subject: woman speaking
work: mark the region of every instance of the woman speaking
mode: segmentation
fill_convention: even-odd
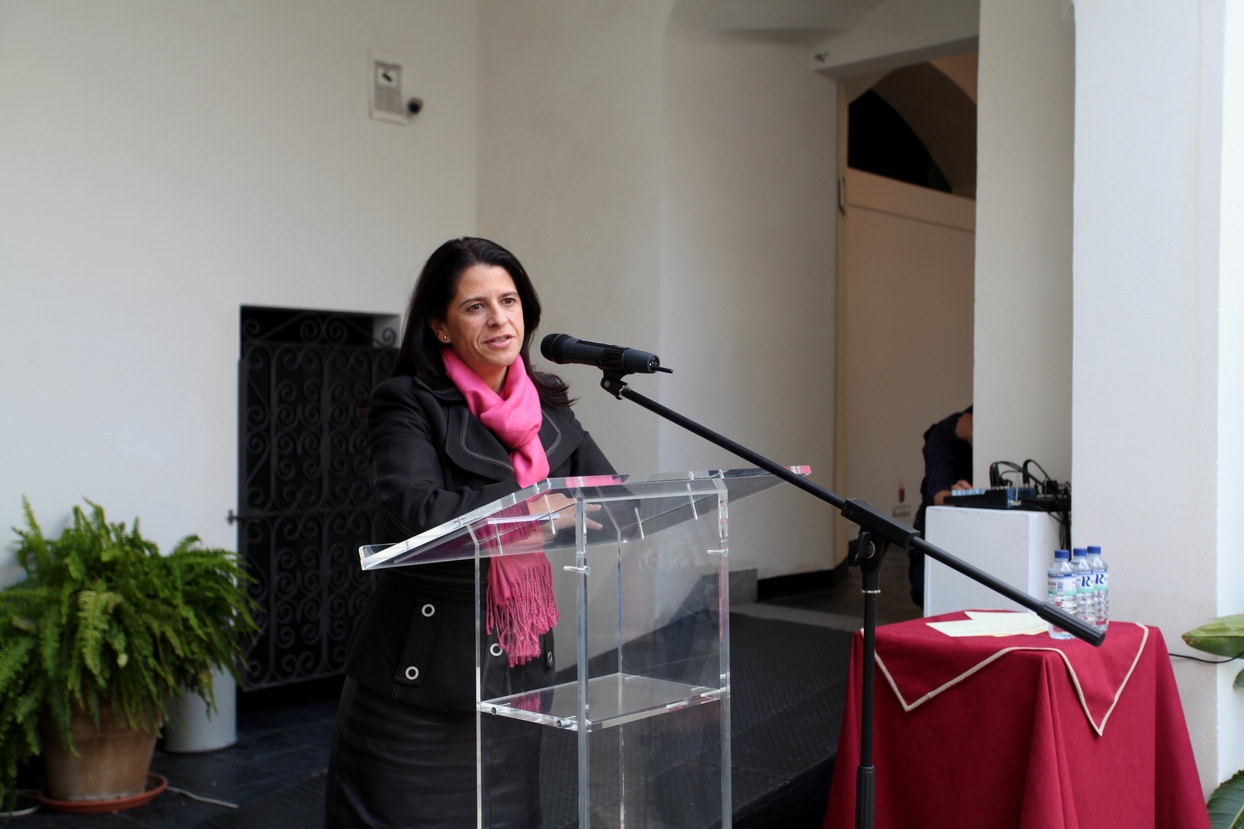
[[[373,390],[367,415],[371,484],[390,542],[404,540],[548,477],[613,474],[612,466],[572,414],[567,386],[558,378],[532,371],[528,352],[542,313],[539,299],[524,268],[511,253],[493,242],[469,237],[446,242],[431,255],[416,282],[392,376]],[[475,644],[475,578],[473,561],[463,560],[384,570],[352,631],[327,780],[326,827],[461,827],[473,824],[476,807]],[[551,685],[554,668],[551,630],[557,619],[548,558],[537,553],[487,560],[487,659],[494,660],[509,693]],[[540,825],[538,778],[539,726],[506,720],[482,746],[488,783],[483,803],[484,825],[497,829]],[[574,501],[551,495],[546,510],[564,513],[564,520],[544,524],[546,534],[573,521]]]

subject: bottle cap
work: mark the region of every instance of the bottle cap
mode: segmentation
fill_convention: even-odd
[[[1101,547],[1099,546],[1090,545],[1087,549],[1089,555],[1100,555],[1101,551]]]
[[[1073,557],[1083,557],[1087,555],[1087,551],[1086,548],[1073,548]]]
[[[1059,549],[1055,551],[1055,555],[1056,559],[1069,559],[1070,555],[1068,550],[1063,549]]]

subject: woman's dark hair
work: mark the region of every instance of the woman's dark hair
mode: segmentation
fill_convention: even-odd
[[[533,372],[529,355],[529,348],[541,318],[541,305],[535,289],[523,266],[512,253],[494,242],[482,238],[464,237],[447,241],[431,254],[416,281],[406,315],[403,335],[390,377],[415,376],[434,388],[452,385],[446,374],[441,356],[442,345],[429,324],[431,320],[443,320],[456,294],[462,274],[474,265],[498,266],[506,270],[513,280],[522,305],[524,333],[520,354],[527,371],[544,402],[559,406],[570,406],[567,385],[556,376]]]

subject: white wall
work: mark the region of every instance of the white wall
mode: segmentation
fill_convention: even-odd
[[[84,495],[102,502],[115,520],[141,516],[147,532],[164,547],[189,531],[231,548],[236,534],[223,518],[236,501],[238,307],[246,303],[399,314],[418,266],[434,246],[450,236],[479,231],[513,247],[534,273],[548,307],[543,328],[652,348],[680,370],[674,377],[637,378],[635,387],[658,398],[680,388],[693,400],[722,378],[722,396],[690,413],[782,460],[831,469],[828,392],[806,383],[791,405],[809,413],[795,428],[772,420],[770,400],[833,362],[810,322],[830,321],[833,236],[826,170],[833,156],[833,84],[806,72],[806,47],[718,36],[668,78],[666,36],[673,2],[634,4],[415,2],[199,4],[172,7],[149,0],[119,0],[104,9],[83,0],[7,0],[0,10],[0,268],[6,292],[0,312],[0,381],[13,401],[0,418],[0,527],[19,523],[20,496],[27,493],[50,533]],[[597,389],[595,371],[569,367],[582,418],[623,470],[734,464],[689,436],[663,434],[656,417]],[[407,91],[427,100],[425,112],[404,127],[367,119],[367,49],[393,50],[406,58]],[[824,519],[801,498],[783,510],[767,568],[776,573],[831,563],[811,543]],[[691,284],[716,290],[713,329],[751,332],[768,323],[775,331],[743,362],[704,364],[705,343],[682,332],[705,327]],[[666,94],[719,102],[722,113],[703,108],[666,133]],[[739,88],[753,108],[735,119],[727,111]],[[694,172],[683,168],[703,150],[706,162]],[[732,416],[715,419],[724,398]]]
[[[1123,8],[1105,0],[1076,2],[1076,94],[1073,408],[1074,536],[1077,544],[1100,543],[1111,566],[1112,606],[1116,617],[1159,625],[1172,652],[1189,653],[1179,634],[1217,615],[1244,611],[1240,520],[1242,452],[1239,438],[1242,382],[1239,227],[1244,186],[1239,167],[1241,72],[1237,56],[1244,43],[1236,7],[1220,1],[1186,5],[1140,0]],[[1244,703],[1228,682],[1239,666],[1211,667],[1183,660],[1173,661],[1203,783],[1207,789],[1244,764],[1238,727]],[[1224,38],[1224,9],[1230,6],[1232,25]]]
[[[485,0],[480,5],[479,49],[480,59],[478,193],[480,233],[510,248],[523,262],[541,295],[544,313],[540,336],[560,331],[581,338],[622,344],[660,353],[658,310],[661,303],[659,257],[661,50],[671,2],[619,3],[580,3],[563,0]],[[617,401],[599,388],[600,372],[588,367],[556,367],[579,400],[576,413],[620,472],[649,472],[659,467],[656,418],[629,402]],[[635,388],[657,395],[660,380],[639,378]]]
[[[813,481],[829,488],[833,483],[834,303],[836,208],[836,83],[808,71],[805,46],[712,32],[705,23],[714,3],[682,0],[671,17],[664,56],[665,75],[661,261],[661,357],[678,371],[662,381],[661,402],[781,464],[811,464]],[[824,569],[836,564],[831,532],[835,510],[789,485],[732,508],[731,569],[757,567],[761,577]],[[731,468],[750,464],[670,424],[661,424],[662,469]]]
[[[0,7],[0,193],[0,381],[5,404],[0,415],[0,528],[19,524],[21,495],[29,495],[46,532],[57,532],[71,507],[85,495],[103,504],[114,521],[141,516],[145,532],[163,546],[192,531],[212,544],[233,548],[236,536],[224,517],[236,505],[238,306],[249,303],[400,314],[416,268],[440,240],[474,230],[476,203],[476,3],[270,0],[262,4],[212,3],[169,4],[152,0],[6,0]],[[376,46],[404,55],[411,92],[427,99],[427,109],[404,127],[371,121],[367,113],[367,50]],[[0,580],[11,580],[8,553],[0,555]]]
[[[935,3],[924,0],[884,0],[856,25],[821,42],[814,48],[812,67],[840,78],[848,78],[871,72],[877,72],[971,51],[976,48],[981,0],[939,0]]]
[[[1239,553],[1244,534],[1244,436],[1239,426],[1244,420],[1244,235],[1237,231],[1244,226],[1244,11],[1238,3],[1224,6],[1221,210],[1220,228],[1236,230],[1219,234],[1218,371],[1217,533],[1218,537],[1216,615],[1244,611],[1240,585],[1244,585],[1244,557]],[[1227,779],[1244,764],[1244,706],[1232,683],[1240,668],[1237,662],[1216,670],[1218,749],[1217,780]],[[1202,779],[1208,779],[1207,769],[1202,768]]]
[[[811,463],[827,482],[832,468],[833,84],[808,72],[806,47],[705,32],[710,3],[591,4],[537,0],[520,4],[487,0],[481,4],[479,199],[479,229],[516,251],[533,274],[547,310],[541,333],[559,332],[653,350],[676,374],[632,377],[632,387],[784,463]],[[600,373],[592,368],[558,367],[580,399],[577,414],[620,470],[631,472],[735,467],[744,463],[669,425],[631,402],[614,400],[598,388]],[[760,566],[762,576],[828,567],[834,562],[820,539],[830,517],[801,492],[765,494],[759,508],[732,513],[737,528],[754,535],[735,538],[732,568]]]
[[[993,461],[1034,459],[1057,481],[1071,478],[1072,262],[1072,208],[1075,83],[1075,33],[1071,12],[1058,3],[981,0],[979,66],[975,349],[974,370],[974,482],[988,486],[988,467]]]

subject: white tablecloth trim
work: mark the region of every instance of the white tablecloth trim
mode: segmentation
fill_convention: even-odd
[[[1098,725],[1094,719],[1087,705],[1082,687],[1074,668],[1064,652],[1060,648],[1046,647],[1017,647],[1007,648],[995,653],[944,684],[910,703],[905,698],[894,679],[886,667],[880,654],[876,654],[876,664],[883,674],[894,692],[905,712],[909,712],[970,677],[1006,654],[1016,651],[1053,651],[1061,657],[1065,664],[1085,715],[1097,735],[1102,736],[1107,722],[1138,663],[1148,639],[1149,630],[1146,625],[1137,624],[1143,634],[1138,650],[1126,675],[1117,690],[1109,708]]]

